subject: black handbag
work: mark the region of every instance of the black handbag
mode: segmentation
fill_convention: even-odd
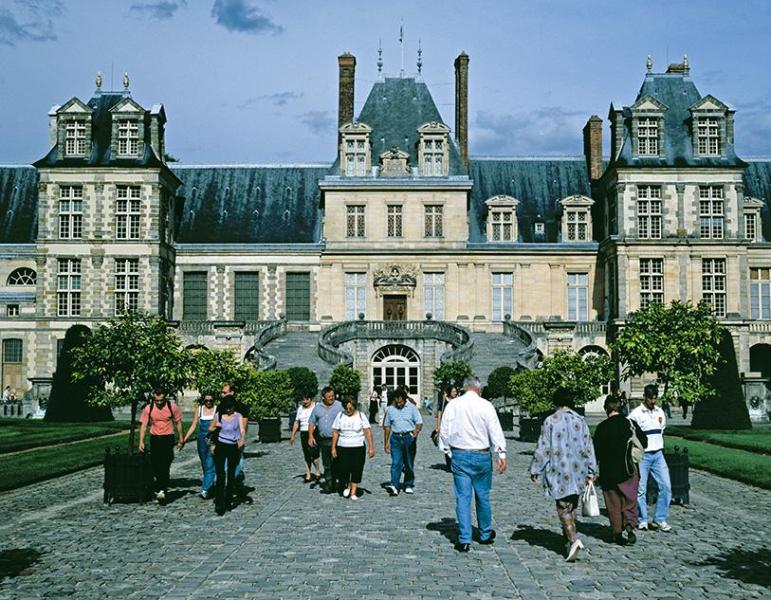
[[[220,428],[216,427],[218,428],[213,428],[209,430],[205,436],[206,441],[210,446],[218,444],[218,440]]]

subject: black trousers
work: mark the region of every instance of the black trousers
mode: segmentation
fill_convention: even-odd
[[[375,401],[371,400],[369,403],[369,421],[371,424],[376,422],[377,416],[379,406],[379,401]]]
[[[364,445],[356,447],[342,447],[338,445],[337,450],[338,455],[337,462],[337,471],[341,485],[347,485],[350,483],[361,483],[365,461],[366,449]]]
[[[175,435],[162,435],[164,436],[151,435],[150,440],[150,456],[154,479],[154,491],[167,491],[169,485],[170,473],[170,467],[173,461],[174,457]]]
[[[306,463],[309,468],[311,467],[314,460],[318,459],[319,455],[319,446],[310,446],[308,442],[309,435],[307,431],[302,431],[304,432],[300,432],[302,449],[304,457]]]
[[[319,448],[323,467],[322,485],[331,491],[335,489],[337,478],[335,461],[332,456],[332,442],[331,438],[315,437],[316,441]]]
[[[214,457],[216,472],[216,502],[218,506],[224,506],[232,497],[235,485],[235,473],[240,457],[240,450],[237,444],[230,444],[218,443],[215,450]]]

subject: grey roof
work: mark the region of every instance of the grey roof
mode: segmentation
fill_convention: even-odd
[[[37,185],[38,179],[37,170],[31,166],[0,166],[0,244],[33,243],[37,237],[38,199]]]
[[[691,113],[689,109],[703,98],[688,73],[647,73],[636,100],[636,102],[647,96],[653,97],[667,107],[664,113],[664,157],[642,157],[634,156],[631,135],[632,120],[630,107],[624,107],[625,128],[623,145],[619,157],[615,162],[616,166],[632,166],[636,167],[663,166],[683,167],[687,166],[710,167],[744,166],[744,162],[736,156],[733,143],[727,143],[723,149],[723,155],[718,157],[700,157],[695,155],[691,135]]]
[[[506,158],[472,158],[469,162],[469,174],[474,184],[470,195],[469,220],[470,228],[469,243],[481,243],[486,241],[485,225],[487,214],[486,201],[493,196],[501,194],[512,196],[519,201],[517,212],[519,231],[519,241],[527,243],[534,242],[546,243],[559,241],[561,210],[560,200],[568,196],[577,194],[592,196],[584,157]],[[533,224],[540,219],[545,223],[545,235],[536,237]]]
[[[98,166],[133,167],[152,167],[161,168],[165,167],[164,163],[156,156],[150,145],[150,137],[149,124],[150,113],[146,113],[143,133],[144,139],[144,155],[140,158],[116,158],[111,156],[112,116],[110,110],[129,96],[123,92],[101,92],[89,100],[87,104],[93,110],[92,125],[92,143],[90,156],[84,158],[66,157],[60,156],[58,145],[53,146],[45,157],[33,164],[37,167],[71,167]]]
[[[377,163],[380,154],[395,147],[408,153],[410,166],[414,167],[418,165],[418,128],[428,122],[444,122],[426,84],[413,78],[404,78],[387,78],[374,84],[358,117],[358,122],[368,125],[373,130],[370,135],[373,163]],[[449,175],[466,174],[455,143],[449,143],[450,158]],[[337,162],[334,170],[339,170]]]
[[[765,202],[765,206],[761,210],[763,238],[771,241],[771,159],[755,160],[749,158],[747,167],[744,172],[745,196],[749,196],[757,198]]]
[[[177,237],[178,242],[192,244],[235,243],[286,244],[319,242],[321,235],[320,204],[318,182],[329,170],[329,165],[285,166],[221,166],[203,167],[172,165],[172,172],[184,183],[177,192],[183,199]]]

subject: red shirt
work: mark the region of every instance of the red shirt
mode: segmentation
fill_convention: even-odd
[[[177,404],[173,402],[168,402],[160,408],[153,401],[143,409],[140,418],[140,423],[145,424],[150,423],[150,435],[174,435],[173,423],[179,423],[182,419],[182,414]],[[152,407],[152,415],[150,413]]]

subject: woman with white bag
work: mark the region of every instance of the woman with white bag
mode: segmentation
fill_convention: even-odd
[[[644,449],[647,445],[647,437],[635,422],[625,418],[621,412],[621,401],[618,397],[608,396],[604,405],[608,418],[597,426],[594,437],[594,444],[599,467],[599,477],[615,543],[621,545],[634,544],[636,540],[635,530],[638,525],[637,499],[639,480],[638,464],[642,458]]]
[[[579,551],[585,547],[578,537],[576,526],[576,512],[580,497],[588,485],[592,483],[597,469],[591,435],[584,418],[575,412],[572,392],[563,388],[555,390],[553,401],[556,409],[555,413],[545,419],[529,471],[532,480],[536,481],[540,478],[547,493],[555,499],[558,515],[566,542],[566,561],[571,562],[576,560]]]

